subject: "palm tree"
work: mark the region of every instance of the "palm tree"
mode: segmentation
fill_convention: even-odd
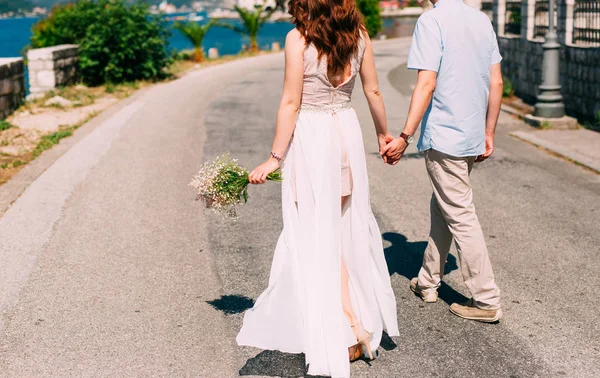
[[[220,26],[226,27],[250,38],[250,51],[255,52],[259,50],[257,40],[258,34],[261,28],[268,19],[270,18],[274,11],[274,9],[269,10],[264,14],[265,9],[264,5],[255,5],[255,10],[249,10],[236,5],[234,8],[238,13],[242,22],[243,28],[239,26],[230,24],[220,24]]]
[[[201,25],[196,22],[191,21],[184,24],[180,22],[175,23],[174,27],[187,37],[194,46],[195,51],[194,58],[194,62],[199,62],[203,61],[204,57],[202,47],[202,43],[205,36],[209,29],[217,23],[217,19],[211,19],[207,24]]]

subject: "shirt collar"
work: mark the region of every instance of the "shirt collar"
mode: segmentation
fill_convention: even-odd
[[[463,1],[459,0],[438,0],[434,6],[434,8],[442,7],[454,4],[460,3]]]

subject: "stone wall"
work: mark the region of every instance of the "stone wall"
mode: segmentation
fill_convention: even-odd
[[[56,87],[76,83],[79,79],[79,68],[78,45],[59,45],[45,48],[29,50],[27,54],[29,75],[30,93],[34,95],[46,92]]]
[[[536,102],[537,89],[542,79],[542,72],[541,74],[543,51],[539,42],[528,41],[520,38],[500,37],[498,39],[500,52],[503,58],[501,66],[503,75],[510,80],[516,95],[525,101],[532,104]]]
[[[578,118],[582,121],[594,119],[600,108],[600,47],[592,42],[585,44],[581,41],[577,44],[573,44],[574,12],[574,2],[569,0],[556,0],[557,5],[556,24],[556,30],[561,47],[559,64],[561,91],[567,114]],[[493,25],[498,36],[500,51],[503,56],[502,69],[504,76],[510,79],[516,94],[530,104],[535,104],[538,88],[542,81],[543,48],[542,48],[543,38],[534,36],[534,29],[536,21],[535,6],[537,0],[522,0],[521,7],[521,36],[510,36],[504,34],[504,23],[506,15],[506,0],[494,0],[493,15]]]
[[[562,91],[564,97],[564,101],[567,111],[581,118],[589,119],[593,119],[600,110],[600,48],[578,48],[570,46],[563,46],[561,50],[561,68],[560,66]]]
[[[25,95],[24,74],[24,64],[22,58],[0,58],[0,120],[2,120],[10,114],[20,105],[24,102]]]
[[[567,113],[581,119],[593,119],[600,108],[600,48],[585,48],[563,45],[561,49],[560,72],[561,90]],[[503,75],[511,81],[516,95],[531,104],[535,104],[538,88],[542,81],[542,75],[541,71],[543,54],[542,42],[527,40],[523,38],[499,37],[499,48],[503,58],[502,67]]]

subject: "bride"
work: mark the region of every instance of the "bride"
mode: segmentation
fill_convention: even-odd
[[[398,335],[395,300],[384,256],[380,232],[370,206],[369,189],[363,140],[357,116],[351,105],[351,96],[356,78],[359,73],[376,129],[380,150],[394,138],[388,133],[383,99],[379,91],[372,47],[354,0],[291,0],[290,12],[297,27],[286,36],[284,88],[277,117],[276,131],[270,158],[250,173],[250,183],[264,184],[267,175],[281,166],[284,179],[282,187],[283,229],[275,250],[268,287],[257,300],[255,306],[245,314],[243,326],[237,337],[237,344],[292,353],[304,353],[309,375],[326,375],[334,377],[350,377],[349,362],[365,356],[371,359],[381,340],[383,329],[391,336]]]

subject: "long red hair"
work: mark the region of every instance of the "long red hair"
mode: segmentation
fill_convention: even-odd
[[[289,12],[293,18],[293,22],[304,38],[307,46],[312,43],[317,49],[319,58],[326,56],[329,71],[338,72],[344,70],[351,58],[357,54],[361,34],[365,31],[362,14],[357,9],[355,0],[289,0]]]

